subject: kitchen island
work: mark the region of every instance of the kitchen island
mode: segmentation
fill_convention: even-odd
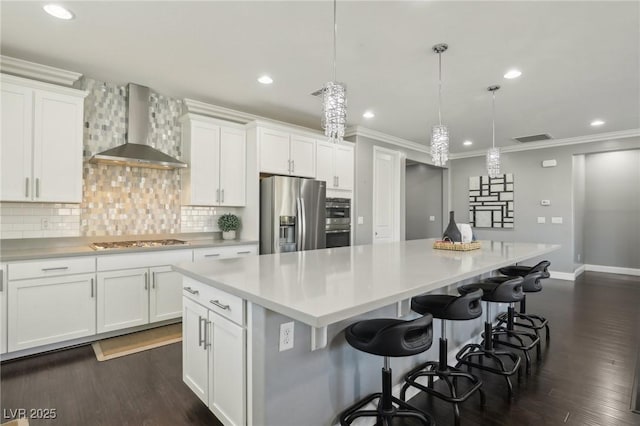
[[[344,340],[342,330],[351,323],[366,318],[398,316],[415,317],[409,310],[409,299],[415,295],[437,290],[448,292],[451,285],[474,279],[507,265],[540,257],[560,247],[547,244],[482,241],[482,249],[465,252],[433,250],[433,240],[427,239],[373,245],[346,247],[175,265],[174,269],[184,275],[185,310],[183,314],[185,381],[224,423],[258,425],[334,425],[339,412],[359,398],[380,388],[377,374],[382,359],[353,350]],[[456,345],[477,338],[482,324],[479,320],[465,322],[465,328],[453,327],[449,339]],[[393,360],[396,379],[419,362],[437,357],[433,348],[418,356]],[[280,324],[294,321],[293,348],[279,353]],[[192,366],[198,360],[192,356],[196,350],[212,352],[206,368]],[[229,381],[238,384],[229,391]],[[233,354],[222,348],[236,348]]]

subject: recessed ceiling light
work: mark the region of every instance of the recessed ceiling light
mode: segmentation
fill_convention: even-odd
[[[509,79],[513,79],[518,77],[521,76],[522,72],[516,69],[511,69],[513,70],[509,70],[505,75],[504,73],[504,78]]]
[[[367,119],[370,119],[376,116],[375,115],[372,111],[365,111],[362,116]]]
[[[273,83],[273,79],[269,76],[268,75],[264,75],[260,77],[259,76],[258,81],[262,84],[271,84]]]
[[[469,140],[465,140],[463,143],[464,146],[469,146],[473,144],[473,142]]]
[[[55,4],[48,4],[42,7],[48,14],[57,18],[65,20],[70,20],[74,18],[74,14],[67,9],[59,5]]]
[[[600,126],[606,123],[602,120],[598,119],[591,121],[590,125],[595,127],[596,126]]]

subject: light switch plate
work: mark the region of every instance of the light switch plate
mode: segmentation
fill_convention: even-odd
[[[537,223],[540,224],[545,224],[546,222],[546,217],[537,217]]]
[[[358,224],[360,225],[364,224],[364,218],[362,216],[358,216],[357,221]]]
[[[563,222],[563,217],[552,217],[551,219],[551,223],[554,224],[562,224]]]
[[[429,221],[433,222],[434,220],[435,222],[435,216],[429,216]]]

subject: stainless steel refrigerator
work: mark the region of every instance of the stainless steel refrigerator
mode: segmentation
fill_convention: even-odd
[[[260,203],[260,250],[261,254],[266,254],[317,249],[326,247],[325,225],[326,221],[325,202],[326,196],[326,182],[317,180],[292,177],[272,176],[261,180]]]

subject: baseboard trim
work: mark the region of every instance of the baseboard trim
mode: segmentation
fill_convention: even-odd
[[[627,275],[640,276],[640,269],[635,268],[615,267],[610,266],[598,265],[586,264],[585,267],[586,271],[601,272]]]
[[[550,271],[550,277],[553,279],[563,280],[574,281],[576,276],[575,272],[564,272]]]
[[[574,271],[574,277],[576,278],[580,275],[586,271],[586,265],[582,264]]]

